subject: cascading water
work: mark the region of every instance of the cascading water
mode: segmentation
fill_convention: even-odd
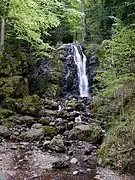
[[[73,45],[74,53],[74,61],[77,66],[78,77],[79,81],[79,85],[80,97],[88,97],[89,95],[88,80],[88,78],[86,74],[86,57],[83,52],[81,46],[79,46],[79,47],[81,51],[81,55],[78,49],[75,45]]]

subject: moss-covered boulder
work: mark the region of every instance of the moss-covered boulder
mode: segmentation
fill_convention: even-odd
[[[14,114],[14,112],[10,110],[2,108],[0,108],[0,119],[9,117],[10,116]]]
[[[85,125],[83,124],[75,126],[70,132],[69,135],[69,139],[76,140],[86,141],[94,143],[97,143],[101,138],[101,131],[102,131],[101,127],[94,123],[90,123],[92,124]]]
[[[51,118],[49,117],[42,117],[37,121],[40,123],[44,125],[49,125],[49,124],[51,120]]]
[[[46,136],[53,137],[56,135],[57,135],[57,131],[55,127],[49,126],[43,126],[44,135]]]
[[[17,100],[18,99],[14,99],[12,98],[8,97],[5,99],[4,100],[1,105],[2,107],[7,109],[10,110],[14,111],[15,113],[16,109],[17,104],[16,106]]]
[[[38,116],[40,108],[40,99],[38,95],[34,95],[32,96],[27,96],[22,99],[18,99],[16,102],[16,107],[18,112],[22,114],[26,114]]]
[[[28,96],[28,84],[27,79],[26,79],[21,76],[12,76],[14,77],[2,78],[0,80],[0,93],[2,96],[2,97],[6,96],[5,97],[22,98],[26,96],[27,94]]]

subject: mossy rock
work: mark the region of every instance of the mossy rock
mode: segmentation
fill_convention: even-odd
[[[57,136],[57,131],[55,127],[49,126],[43,126],[44,134],[45,136],[54,137],[56,134]]]
[[[2,94],[6,96],[6,97],[21,98],[26,97],[24,96],[28,95],[28,84],[27,79],[24,78],[20,76],[12,76],[14,77],[2,78],[0,80],[0,94]]]
[[[59,94],[59,84],[48,83],[47,87],[46,87],[44,95],[41,97],[57,97]]]
[[[16,111],[16,107],[17,99],[12,99],[14,98],[7,97],[2,103],[2,107],[5,108],[6,108],[15,112]]]
[[[6,127],[11,128],[15,126],[15,123],[9,120],[9,118],[1,118],[0,120],[0,124],[3,125],[8,126]]]
[[[43,117],[39,119],[38,122],[44,125],[49,125],[51,119],[49,118],[51,117]]]
[[[78,102],[72,98],[72,99],[67,100],[65,104],[67,106],[65,107],[70,107],[74,109],[78,104]]]
[[[32,96],[27,96],[22,99],[18,99],[16,103],[17,109],[18,112],[22,114],[26,114],[38,116],[40,108],[40,99],[38,95],[34,95]]]
[[[0,119],[9,117],[10,116],[14,114],[14,112],[10,110],[2,108],[0,108]]]
[[[96,123],[92,123],[88,125],[83,125],[85,124],[75,126],[70,132],[69,137],[69,139],[75,140],[86,141],[94,143],[97,143],[101,138],[101,132],[102,130],[100,126],[99,127]]]

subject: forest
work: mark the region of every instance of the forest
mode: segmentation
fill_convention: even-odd
[[[135,180],[135,71],[135,0],[0,0],[0,179],[5,180],[33,179],[40,180],[70,180]]]

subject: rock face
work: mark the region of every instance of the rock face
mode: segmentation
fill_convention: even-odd
[[[71,95],[77,95],[79,93],[78,90],[78,80],[77,71],[77,67],[74,61],[74,56],[73,58],[74,53],[73,48],[72,49],[71,44],[68,44],[64,46],[60,49],[60,54],[62,54],[63,67],[62,66],[63,73],[62,71],[61,87],[62,95],[64,95],[64,96],[69,94],[69,95],[73,94]]]
[[[60,66],[59,61],[55,61],[50,59],[42,59],[38,58],[40,59],[36,59],[36,63],[32,65],[29,71],[29,77],[28,77],[30,89],[30,94],[31,94],[35,93],[39,95],[43,95],[44,93],[44,96],[53,97],[57,96],[59,89],[59,82],[60,70]],[[56,59],[56,56],[55,57]]]
[[[95,143],[101,138],[101,127],[95,124],[96,123],[90,123],[92,124],[85,125],[83,124],[75,126],[70,132],[69,135],[69,139],[75,140],[88,141]]]

